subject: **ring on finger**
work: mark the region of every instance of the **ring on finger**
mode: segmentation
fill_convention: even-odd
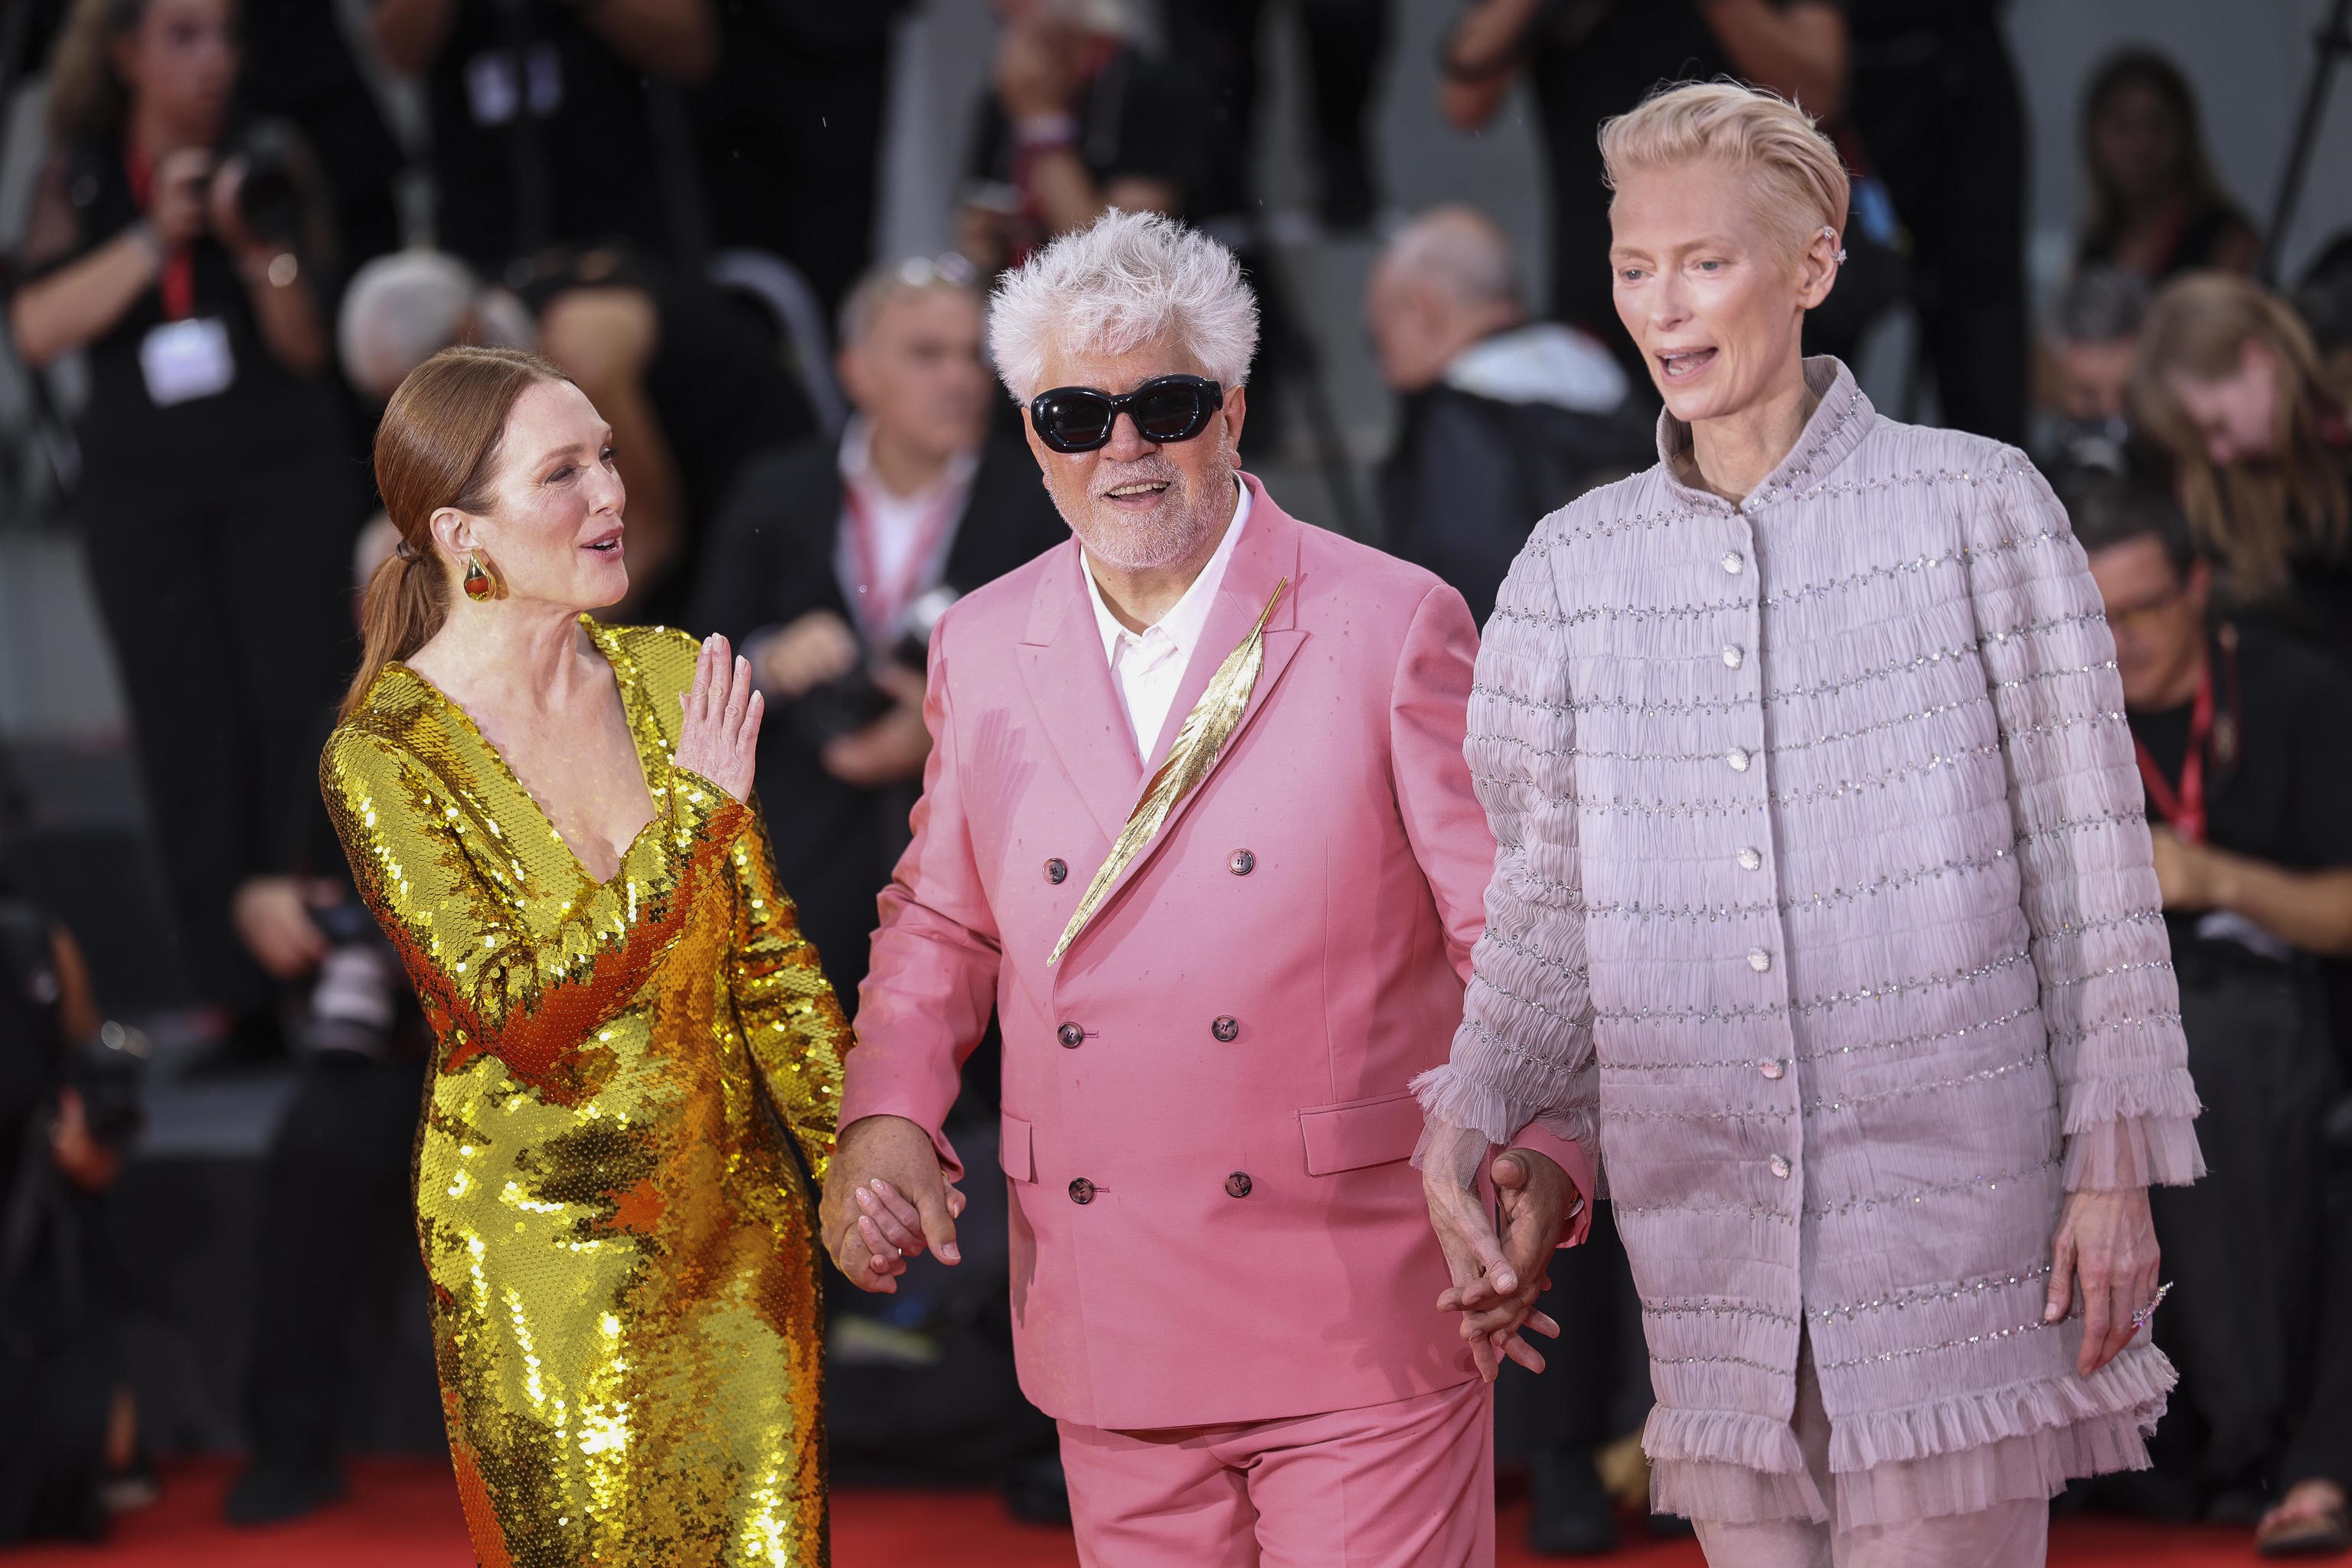
[[[2130,1315],[2129,1320],[2135,1331],[2146,1329],[2149,1325],[2154,1314],[2172,1288],[2171,1281],[2159,1284],[2155,1296],[2145,1307],[2135,1310]]]

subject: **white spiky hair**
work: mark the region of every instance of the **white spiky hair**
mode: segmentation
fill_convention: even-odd
[[[1117,355],[1168,337],[1179,341],[1210,377],[1229,389],[1244,384],[1259,334],[1258,306],[1232,251],[1213,239],[1160,214],[1110,210],[1087,226],[1055,239],[1001,279],[991,299],[988,342],[1000,376],[1015,399],[1025,403],[1041,389],[1048,351],[1056,341]]]

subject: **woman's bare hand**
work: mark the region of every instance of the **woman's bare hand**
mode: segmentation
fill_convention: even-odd
[[[2053,1244],[2053,1264],[2044,1320],[2053,1323],[2065,1317],[2079,1279],[2084,1330],[2078,1359],[2078,1374],[2087,1378],[2122,1352],[2138,1333],[2142,1324],[2132,1320],[2136,1312],[2152,1311],[2157,1297],[2160,1258],[2145,1187],[2118,1191],[2084,1191],[2068,1194]]]
[[[700,774],[740,803],[749,801],[756,759],[756,744],[764,706],[745,660],[733,656],[726,637],[714,636],[703,641],[691,689],[680,697],[685,721],[674,758],[675,766]]]

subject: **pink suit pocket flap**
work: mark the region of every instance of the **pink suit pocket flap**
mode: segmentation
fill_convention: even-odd
[[[1308,1173],[1320,1175],[1407,1159],[1412,1155],[1423,1128],[1423,1111],[1411,1091],[1402,1092],[1300,1110],[1299,1114]]]
[[[1034,1180],[1031,1123],[1009,1113],[1001,1112],[1000,1166],[1008,1176],[1017,1181],[1027,1182]]]

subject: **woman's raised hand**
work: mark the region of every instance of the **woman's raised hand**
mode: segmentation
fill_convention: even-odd
[[[680,697],[685,719],[674,759],[676,765],[702,775],[740,803],[748,801],[754,774],[756,743],[764,707],[746,661],[734,656],[725,637],[714,636],[703,641],[691,689]]]

